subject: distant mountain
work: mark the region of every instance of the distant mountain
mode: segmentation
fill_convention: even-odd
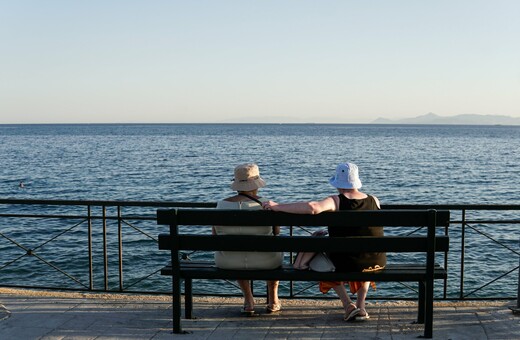
[[[379,118],[373,121],[372,124],[437,124],[470,125],[520,125],[520,118],[501,115],[489,115],[465,114],[450,116],[440,116],[433,113],[430,113],[416,117],[394,120],[383,118]]]

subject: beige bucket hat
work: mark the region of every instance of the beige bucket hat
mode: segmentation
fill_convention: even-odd
[[[231,185],[231,189],[237,191],[249,191],[264,187],[266,184],[264,180],[260,176],[259,169],[257,165],[253,163],[247,163],[236,166],[234,170],[234,179]]]

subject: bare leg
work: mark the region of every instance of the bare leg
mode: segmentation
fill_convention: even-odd
[[[345,311],[345,320],[348,321],[352,320],[359,312],[359,310],[349,297],[345,287],[343,284],[341,284],[334,287],[333,288],[339,297]]]
[[[268,306],[279,305],[280,303],[279,299],[278,294],[279,281],[267,281],[268,295]]]
[[[367,282],[363,282],[363,284],[359,290],[357,292],[357,298],[356,302],[357,308],[361,309],[360,316],[367,316],[368,314],[366,313],[365,306],[365,302],[367,294],[368,291],[370,286],[370,282],[368,280]]]
[[[352,302],[352,301],[348,295],[345,286],[342,284],[338,285],[333,287],[333,288],[337,294],[340,299],[344,309],[346,313],[348,308],[349,310],[351,306]]]
[[[247,311],[254,310],[254,298],[251,290],[250,281],[248,280],[236,280],[239,285],[241,289],[244,296],[244,307]]]

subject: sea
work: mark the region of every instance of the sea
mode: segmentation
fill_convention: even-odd
[[[0,199],[202,202],[215,202],[233,194],[230,188],[235,165],[248,162],[257,163],[267,186],[261,190],[260,195],[278,202],[318,200],[336,193],[328,182],[339,162],[353,162],[359,166],[363,192],[377,196],[383,204],[520,204],[520,126],[328,124],[35,124],[31,125],[0,125]],[[44,240],[60,232],[59,222],[52,221],[53,229],[41,221],[28,221],[16,226],[12,219],[0,218],[0,283],[13,285],[21,281],[51,286],[71,279],[61,274],[36,275],[41,261],[35,261],[33,273],[21,264],[28,259],[19,250],[33,249],[36,245],[26,244],[21,248],[12,241],[29,243],[33,240]],[[504,256],[478,242],[473,244],[475,255],[474,272],[482,271],[480,256],[493,262],[493,268],[504,266],[506,271],[518,265],[517,256],[506,255],[511,261],[503,263]],[[137,241],[141,255],[132,257],[125,265],[129,270],[126,281],[137,280],[150,268],[150,257],[142,247],[156,248]],[[75,261],[64,255],[62,246],[49,243],[37,248],[61,255],[46,261],[78,274],[80,281],[84,279],[83,269],[73,269]],[[486,231],[518,251],[518,225],[484,227]],[[151,283],[137,283],[133,288],[145,290],[158,290],[168,286],[169,280],[156,274]],[[509,276],[504,285],[492,285],[495,289],[515,289]],[[85,236],[83,231],[74,236],[66,236],[72,244],[65,247],[71,252],[77,237]],[[144,226],[146,233],[156,235],[159,227],[153,224]],[[7,214],[19,208],[12,205],[2,205],[1,212]],[[203,289],[215,288],[208,282]],[[35,212],[46,207],[34,206]],[[506,218],[519,218],[514,214]]]

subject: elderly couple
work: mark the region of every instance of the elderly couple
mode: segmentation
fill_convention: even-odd
[[[262,209],[302,214],[316,214],[326,211],[351,210],[377,210],[381,208],[377,197],[363,193],[358,190],[362,185],[359,178],[358,167],[352,163],[342,163],[337,166],[335,175],[328,182],[338,190],[338,195],[333,195],[319,201],[304,202],[281,204],[262,199],[258,194],[258,189],[264,187],[266,183],[260,176],[257,164],[250,163],[237,166],[234,171],[234,179],[231,185],[232,190],[237,191],[236,195],[218,202],[217,209]],[[245,252],[216,252],[215,257],[216,264],[219,268],[228,269],[273,269],[279,267],[283,262],[283,253]],[[320,282],[320,290],[325,294],[331,287],[337,293],[342,303],[345,312],[344,321],[366,320],[370,317],[365,308],[365,299],[371,282],[349,282],[351,294],[357,294],[356,303],[351,301],[343,282]],[[370,271],[382,269],[386,264],[386,253],[330,253],[328,254],[338,271]],[[279,227],[229,227],[213,226],[213,234],[236,234],[273,235],[279,234]],[[329,236],[383,236],[383,227],[344,228],[328,227]],[[254,298],[248,280],[237,280],[244,296],[244,304],[241,311],[244,316],[254,316]],[[266,309],[266,313],[275,313],[281,311],[281,304],[278,295],[278,281],[268,281],[268,303]]]

